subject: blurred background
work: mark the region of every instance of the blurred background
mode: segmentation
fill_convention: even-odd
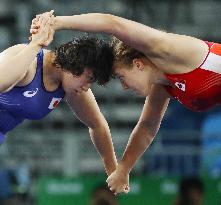
[[[0,148],[0,205],[104,205],[178,205],[177,201],[183,198],[187,199],[189,194],[200,202],[191,205],[212,205],[221,204],[221,106],[204,113],[192,113],[177,102],[171,101],[160,130],[151,146],[137,164],[131,175],[131,191],[127,196],[123,195],[115,198],[108,191],[104,185],[105,179],[104,169],[98,155],[89,138],[88,129],[69,110],[66,104],[62,104],[42,121],[28,121],[11,132],[8,136],[7,140]],[[215,0],[68,0],[0,0],[0,51],[15,44],[28,42],[29,30],[32,18],[37,14],[53,9],[56,15],[69,15],[92,12],[110,13],[143,23],[150,26],[172,32],[194,36],[204,40],[221,42],[221,1]],[[100,87],[93,85],[92,89],[102,111],[109,123],[117,156],[120,158],[126,145],[130,134],[137,121],[143,106],[144,99],[123,91],[118,81],[113,80],[107,87]],[[52,48],[61,43],[71,40],[73,36],[84,35],[84,33],[71,31],[60,31],[56,34],[52,44]],[[98,33],[99,37],[106,38],[108,37]]]

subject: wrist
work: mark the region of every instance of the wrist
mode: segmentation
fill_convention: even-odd
[[[129,174],[131,170],[130,167],[124,162],[122,161],[118,163],[118,165],[117,169],[121,172],[126,173],[124,174]]]
[[[104,165],[106,172],[108,176],[114,172],[116,170],[117,166],[117,160],[115,159],[111,159],[113,160],[103,160]]]
[[[54,21],[52,27],[55,31],[63,29],[62,28],[61,18],[63,17],[57,16],[55,18],[54,16]]]

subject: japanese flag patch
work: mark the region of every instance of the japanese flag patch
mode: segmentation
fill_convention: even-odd
[[[62,99],[63,98],[55,98],[53,97],[48,107],[49,109],[53,109],[57,107],[59,103]]]
[[[177,82],[176,81],[175,85],[177,88],[185,92],[186,88],[186,87],[185,83]]]

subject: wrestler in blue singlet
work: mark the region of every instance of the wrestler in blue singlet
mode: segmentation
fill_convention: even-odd
[[[61,85],[60,85],[58,89],[52,92],[47,91],[44,86],[43,81],[43,61],[44,53],[41,49],[37,56],[37,67],[35,76],[31,83],[25,86],[20,87],[16,86],[8,92],[4,93],[0,93],[0,145],[4,140],[4,135],[26,119],[32,120],[36,120],[45,117],[48,113],[52,111],[62,99],[64,97],[65,93]]]

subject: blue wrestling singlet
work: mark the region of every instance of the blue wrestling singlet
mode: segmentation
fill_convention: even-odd
[[[58,89],[52,92],[47,91],[44,86],[43,81],[43,60],[44,54],[42,48],[37,55],[37,67],[35,76],[31,83],[25,86],[20,87],[16,86],[8,92],[4,93],[0,93],[0,145],[4,139],[4,135],[26,119],[34,120],[40,119],[44,117],[53,110],[64,97],[65,93],[61,85],[60,85]]]

